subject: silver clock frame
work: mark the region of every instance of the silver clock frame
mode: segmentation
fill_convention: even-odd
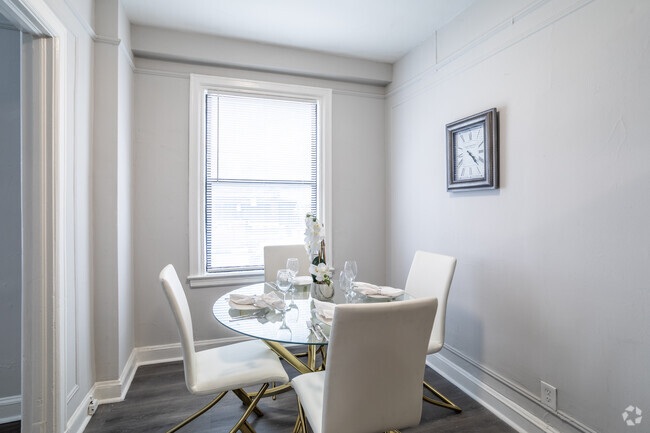
[[[468,191],[499,188],[498,113],[496,108],[490,109],[456,121],[446,125],[447,159],[447,191]],[[455,174],[456,143],[455,141],[456,133],[468,129],[473,128],[480,124],[484,124],[484,129],[485,152],[483,177],[464,180],[456,180],[457,176]]]

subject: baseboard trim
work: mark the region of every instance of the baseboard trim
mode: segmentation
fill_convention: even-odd
[[[180,343],[174,343],[172,344],[140,347],[135,349],[136,353],[137,366],[177,361],[182,360],[182,351]],[[208,340],[203,340],[194,343],[197,350],[203,350],[235,343],[250,340],[250,337],[239,336]]]
[[[95,391],[95,386],[93,386],[84,397],[71,416],[68,420],[66,426],[65,433],[83,433],[87,425],[90,421],[91,417],[88,413],[88,407]]]
[[[119,378],[115,380],[96,382],[84,397],[66,424],[65,433],[82,433],[92,418],[88,413],[88,407],[92,398],[96,399],[99,405],[123,401],[130,387],[138,367],[144,365],[176,361],[182,360],[182,353],[180,343],[134,348],[131,353]],[[21,420],[20,409],[21,399],[19,395],[0,399],[0,423]],[[195,343],[195,347],[200,350],[216,347],[249,340],[249,337],[240,336],[233,337],[199,341]],[[13,407],[17,404],[17,410]]]
[[[16,396],[11,396],[0,398],[0,424],[18,421],[21,420],[21,411],[22,399],[21,395],[14,395]]]
[[[105,381],[95,383],[92,394],[97,400],[100,405],[103,404],[123,401],[134,377],[138,367],[142,365],[155,364],[182,360],[182,352],[180,343],[173,343],[173,344],[139,347],[133,349],[119,379],[115,380]],[[238,336],[234,337],[198,341],[194,343],[197,350],[202,350],[248,340],[250,337]]]
[[[539,398],[486,367],[474,361],[455,348],[445,345],[440,353],[428,356],[426,364],[459,388],[517,431],[523,433],[598,433],[567,414],[560,411],[552,411],[543,406]]]
[[[126,394],[137,369],[137,365],[136,361],[137,355],[137,349],[133,349],[124,367],[120,376],[117,380],[104,381],[95,383],[94,388],[94,396],[97,400],[99,404],[111,403],[116,402],[123,401]]]

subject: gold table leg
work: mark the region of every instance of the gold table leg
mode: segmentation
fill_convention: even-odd
[[[272,341],[262,340],[271,350],[286,361],[301,374],[313,372],[324,368],[321,366],[318,370],[316,367],[316,356],[319,349],[323,355],[324,360],[325,356],[323,348],[325,346],[315,345],[308,345],[308,350],[307,354],[308,358],[306,364],[299,360],[297,356],[284,347],[282,344]],[[285,384],[270,388],[265,391],[264,397],[272,397],[292,389],[290,384]],[[251,398],[255,398],[257,394],[255,391],[247,394]]]
[[[286,360],[290,365],[302,374],[312,372],[315,370],[313,369],[303,363],[292,353],[287,349],[280,343],[273,341],[266,340],[262,340],[270,349],[282,358]],[[313,345],[311,345],[307,348],[309,349],[308,356],[308,364],[312,364],[312,359],[311,352]]]
[[[320,346],[313,345],[309,345],[308,348],[308,367],[309,367],[311,371],[316,371],[316,358],[318,350]]]

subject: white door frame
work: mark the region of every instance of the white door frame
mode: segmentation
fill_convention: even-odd
[[[67,29],[43,0],[0,0],[0,12],[22,31],[47,38],[34,38],[32,60],[35,80],[32,84],[32,102],[30,138],[27,170],[30,178],[23,193],[29,200],[23,219],[23,231],[29,231],[30,242],[23,245],[23,317],[22,332],[23,348],[22,431],[61,433],[66,429],[63,348],[64,339],[63,300],[66,286],[72,276],[66,275],[66,258],[70,237],[65,228],[66,216],[70,211],[66,206],[66,145],[66,84],[69,35]]]

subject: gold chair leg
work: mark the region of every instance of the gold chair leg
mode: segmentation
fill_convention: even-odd
[[[198,411],[182,422],[168,431],[167,433],[171,433],[175,432],[184,426],[188,424],[210,409],[217,403],[226,395],[227,391],[224,391],[218,395],[218,396],[202,409]]]
[[[230,433],[235,433],[239,430],[242,430],[242,433],[255,433],[254,429],[247,422],[248,417],[253,411],[269,385],[269,383],[265,383],[258,392],[256,397],[252,401],[250,405],[247,408],[245,412],[234,427],[231,429]],[[244,429],[241,429],[243,425]]]
[[[243,433],[256,433],[256,432],[250,424],[246,421],[241,425],[240,432]]]
[[[300,401],[298,398],[298,415],[295,426],[294,425],[293,433],[307,433],[307,429],[305,416],[304,411],[300,403]]]
[[[250,398],[248,393],[247,393],[242,389],[237,389],[232,392],[241,400],[244,405],[249,406],[252,402],[251,398]],[[256,415],[260,417],[264,415],[262,411],[257,407],[256,406],[253,410]]]
[[[430,391],[443,401],[434,400],[428,397],[423,395],[423,400],[429,403],[449,409],[450,409],[458,413],[462,412],[461,408],[453,403],[444,396],[430,385],[426,381],[422,384]]]

